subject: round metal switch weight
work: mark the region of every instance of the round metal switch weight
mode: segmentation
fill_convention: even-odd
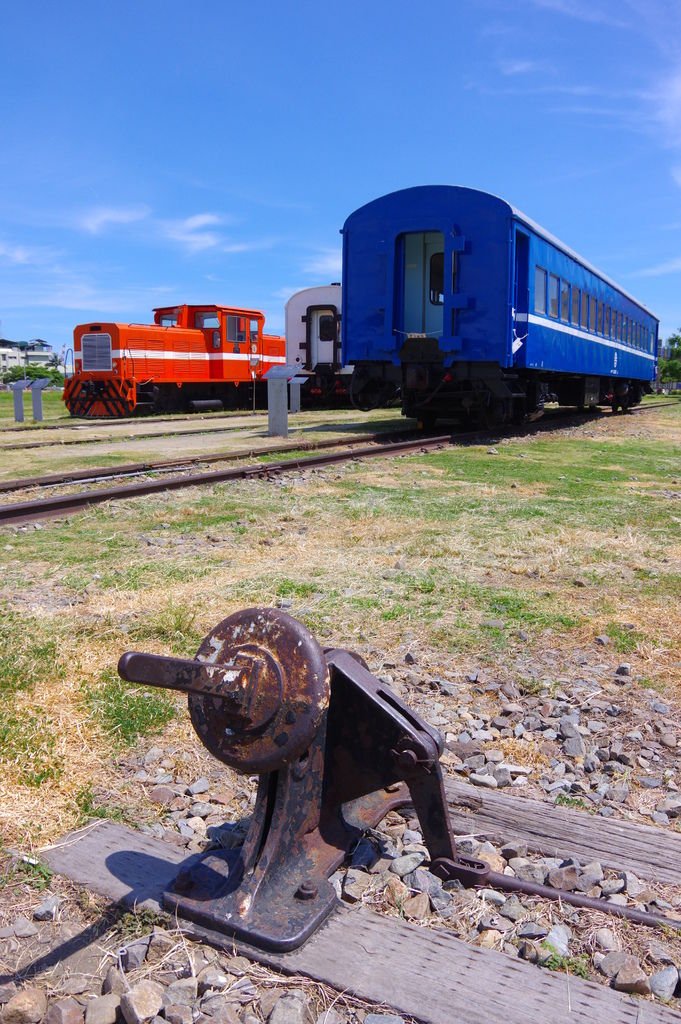
[[[195,659],[208,666],[215,666],[228,680],[233,699],[227,702],[209,694],[189,693],[188,703],[191,720],[200,739],[214,756],[236,770],[253,774],[276,770],[300,757],[309,746],[328,707],[330,694],[329,669],[321,647],[303,625],[279,609],[255,608],[238,612],[223,620],[203,641]]]

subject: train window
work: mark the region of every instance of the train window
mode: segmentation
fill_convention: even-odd
[[[604,311],[604,333],[606,337],[611,337],[611,307],[606,305]]]
[[[569,322],[570,298],[570,286],[568,282],[561,280],[561,312],[560,314],[562,321]]]
[[[337,336],[336,319],[332,314],[324,314],[319,317],[319,341],[331,342],[335,341]]]
[[[159,318],[159,325],[165,327],[169,327],[177,325],[178,318],[177,313],[169,313],[167,314],[162,314]]]
[[[581,293],[579,289],[572,285],[572,314],[571,319],[572,323],[578,326],[579,321],[580,297]]]
[[[623,339],[623,316],[620,310],[617,315],[617,340],[622,341]]]
[[[232,315],[227,315],[227,340],[234,342],[245,342],[245,318]]]
[[[559,278],[551,273],[549,276],[549,297],[548,311],[550,316],[558,318],[559,312]]]
[[[251,343],[258,342],[258,321],[252,318],[249,322],[249,339]]]
[[[589,303],[590,307],[589,316],[589,328],[592,333],[596,332],[597,323],[596,319],[597,305],[597,300],[591,295]]]
[[[547,272],[537,266],[535,269],[535,291],[534,306],[535,312],[542,313],[546,313],[546,300]]]
[[[598,317],[597,321],[598,327],[598,333],[602,335],[604,332],[604,306],[602,301],[598,301]]]
[[[432,254],[429,265],[429,287],[430,303],[433,305],[442,305],[444,300],[444,252],[437,252]]]
[[[580,322],[583,329],[588,329],[588,319],[589,297],[587,293],[583,291],[581,299],[581,318]]]
[[[196,312],[194,317],[195,327],[201,329],[212,329],[221,327],[217,312],[203,312]]]

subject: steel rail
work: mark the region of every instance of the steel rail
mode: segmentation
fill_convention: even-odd
[[[452,436],[448,434],[437,437],[399,442],[358,449],[353,447],[349,450],[264,464],[253,464],[205,473],[179,476],[98,490],[63,495],[0,506],[0,524],[19,524],[40,519],[53,518],[71,514],[89,506],[109,501],[122,500],[165,491],[251,478],[265,478],[297,470],[309,469],[356,459],[404,453],[437,447],[452,443]]]
[[[200,436],[208,434],[237,431],[245,429],[243,424],[212,428],[206,426],[195,429],[169,430],[141,434],[129,434],[115,437],[109,436],[82,437],[70,439],[55,440],[30,441],[20,444],[0,445],[0,452],[5,451],[9,452],[48,447],[60,447],[76,445],[127,442],[142,440],[150,440],[172,436]],[[679,402],[674,401],[632,407],[626,412],[640,412],[652,409],[679,405]],[[57,427],[48,426],[41,428],[0,428],[0,433],[18,430],[58,429]],[[111,425],[122,422],[128,425],[141,422],[139,419],[114,420]],[[565,415],[576,415],[574,408],[565,407]],[[166,419],[152,422],[172,422],[171,417]],[[186,422],[189,418],[183,417],[179,422]],[[602,414],[609,415],[603,410],[597,410]],[[65,429],[76,429],[66,425]],[[258,414],[265,416],[265,412]],[[552,412],[552,416],[558,415]],[[238,418],[238,414],[232,417]]]
[[[300,450],[310,451],[335,447],[364,444],[374,441],[389,441],[393,439],[406,439],[410,432],[403,431],[396,435],[376,433],[363,434],[349,440],[339,438],[322,440],[317,442],[301,440],[287,445],[246,449],[241,451],[215,452],[203,455],[188,455],[182,458],[123,464],[116,466],[100,467],[0,481],[0,493],[6,493],[38,487],[46,487],[73,482],[94,482],[101,479],[107,479],[165,470],[202,464],[232,461]]]
[[[463,444],[477,441],[489,443],[499,436],[497,431],[473,431],[456,435],[420,436],[412,440],[382,444],[366,448],[348,447],[347,442],[344,450],[329,454],[262,464],[249,465],[204,473],[178,476],[136,484],[70,494],[0,506],[0,525],[7,523],[19,524],[45,518],[54,518],[70,514],[88,506],[111,500],[120,500],[192,486],[201,486],[253,477],[265,477],[285,473],[295,469],[307,469],[357,459],[429,449],[454,443]],[[529,431],[527,427],[503,435],[507,437],[540,432],[552,427],[558,417],[532,423]],[[637,407],[634,411],[641,411],[649,407]]]
[[[237,431],[247,429],[248,425],[240,424],[213,428],[203,427],[191,430],[187,429],[179,430],[162,430],[157,432],[121,435],[114,437],[109,436],[69,438],[62,440],[45,440],[33,441],[20,444],[0,445],[0,451],[9,451],[9,452],[51,447],[61,447],[88,444],[95,444],[125,442],[179,436],[202,435]]]
[[[61,430],[72,431],[81,430],[88,426],[122,426],[143,422],[153,425],[157,423],[196,421],[235,418],[252,415],[252,409],[209,412],[160,416],[150,415],[141,415],[117,418],[101,417],[84,418],[74,422],[78,418],[73,417],[63,422],[52,423],[26,424],[22,426],[13,426],[0,428],[4,432],[35,432],[40,433],[44,431]],[[256,410],[264,415],[267,410]]]

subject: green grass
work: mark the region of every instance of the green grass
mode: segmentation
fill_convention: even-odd
[[[52,623],[47,623],[29,615],[12,611],[8,606],[0,604],[0,695],[7,695],[31,688],[35,682],[63,677],[64,669],[60,657],[59,642]]]
[[[275,587],[275,592],[278,597],[305,598],[310,596],[318,592],[318,585],[299,581],[295,581],[287,578],[279,581]]]
[[[95,797],[91,786],[87,786],[77,792],[75,799],[81,818],[82,824],[93,818],[125,822],[129,820],[129,816],[125,809],[118,806],[99,803]]]
[[[628,628],[619,623],[609,623],[606,628],[606,634],[612,641],[617,652],[622,654],[634,652],[642,641],[646,641],[646,635],[638,630],[632,628]]]
[[[32,417],[32,404],[30,392],[24,394],[24,414],[25,418],[23,424],[16,424],[14,418],[14,397],[12,392],[1,391],[0,396],[0,430],[4,427],[21,426],[26,429],[40,428],[40,424],[34,424]],[[45,423],[58,422],[62,421],[67,422],[72,419],[63,402],[61,390],[45,390],[43,394],[43,415]]]
[[[582,798],[569,796],[567,793],[558,793],[554,802],[556,806],[568,807],[569,808],[581,810],[593,813],[593,808],[586,802]]]
[[[21,857],[17,859],[12,859],[0,873],[0,891],[9,885],[19,882],[29,885],[34,891],[41,892],[49,888],[53,875],[52,871],[46,864],[35,858]]]
[[[579,978],[588,979],[590,975],[590,961],[587,955],[570,955],[566,956],[558,953],[550,943],[545,941],[541,943],[544,950],[550,951],[550,957],[541,961],[541,966],[550,970],[563,972]]]
[[[176,715],[178,709],[171,695],[165,691],[128,684],[122,680],[112,671],[103,672],[99,684],[84,688],[84,702],[93,722],[99,726],[118,746],[131,746],[141,737],[161,731]]]
[[[41,712],[22,710],[21,714],[16,714],[5,708],[0,708],[0,762],[11,769],[14,780],[20,784],[31,787],[38,787],[47,782],[59,779],[63,770],[61,760],[56,754],[56,734],[57,724],[47,715]]]
[[[174,654],[189,656],[194,654],[198,645],[203,638],[203,633],[196,625],[197,612],[191,608],[170,600],[166,606],[135,625],[129,631],[129,638],[137,643],[152,639],[160,641],[170,648]]]

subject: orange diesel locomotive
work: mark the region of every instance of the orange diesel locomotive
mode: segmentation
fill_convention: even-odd
[[[102,323],[80,325],[74,329],[73,373],[66,379],[64,401],[71,415],[86,417],[120,417],[139,412],[157,412],[180,409],[240,408],[265,397],[264,374],[274,366],[286,362],[285,338],[264,334],[265,317],[262,312],[215,305],[182,305],[155,309],[153,325]]]

